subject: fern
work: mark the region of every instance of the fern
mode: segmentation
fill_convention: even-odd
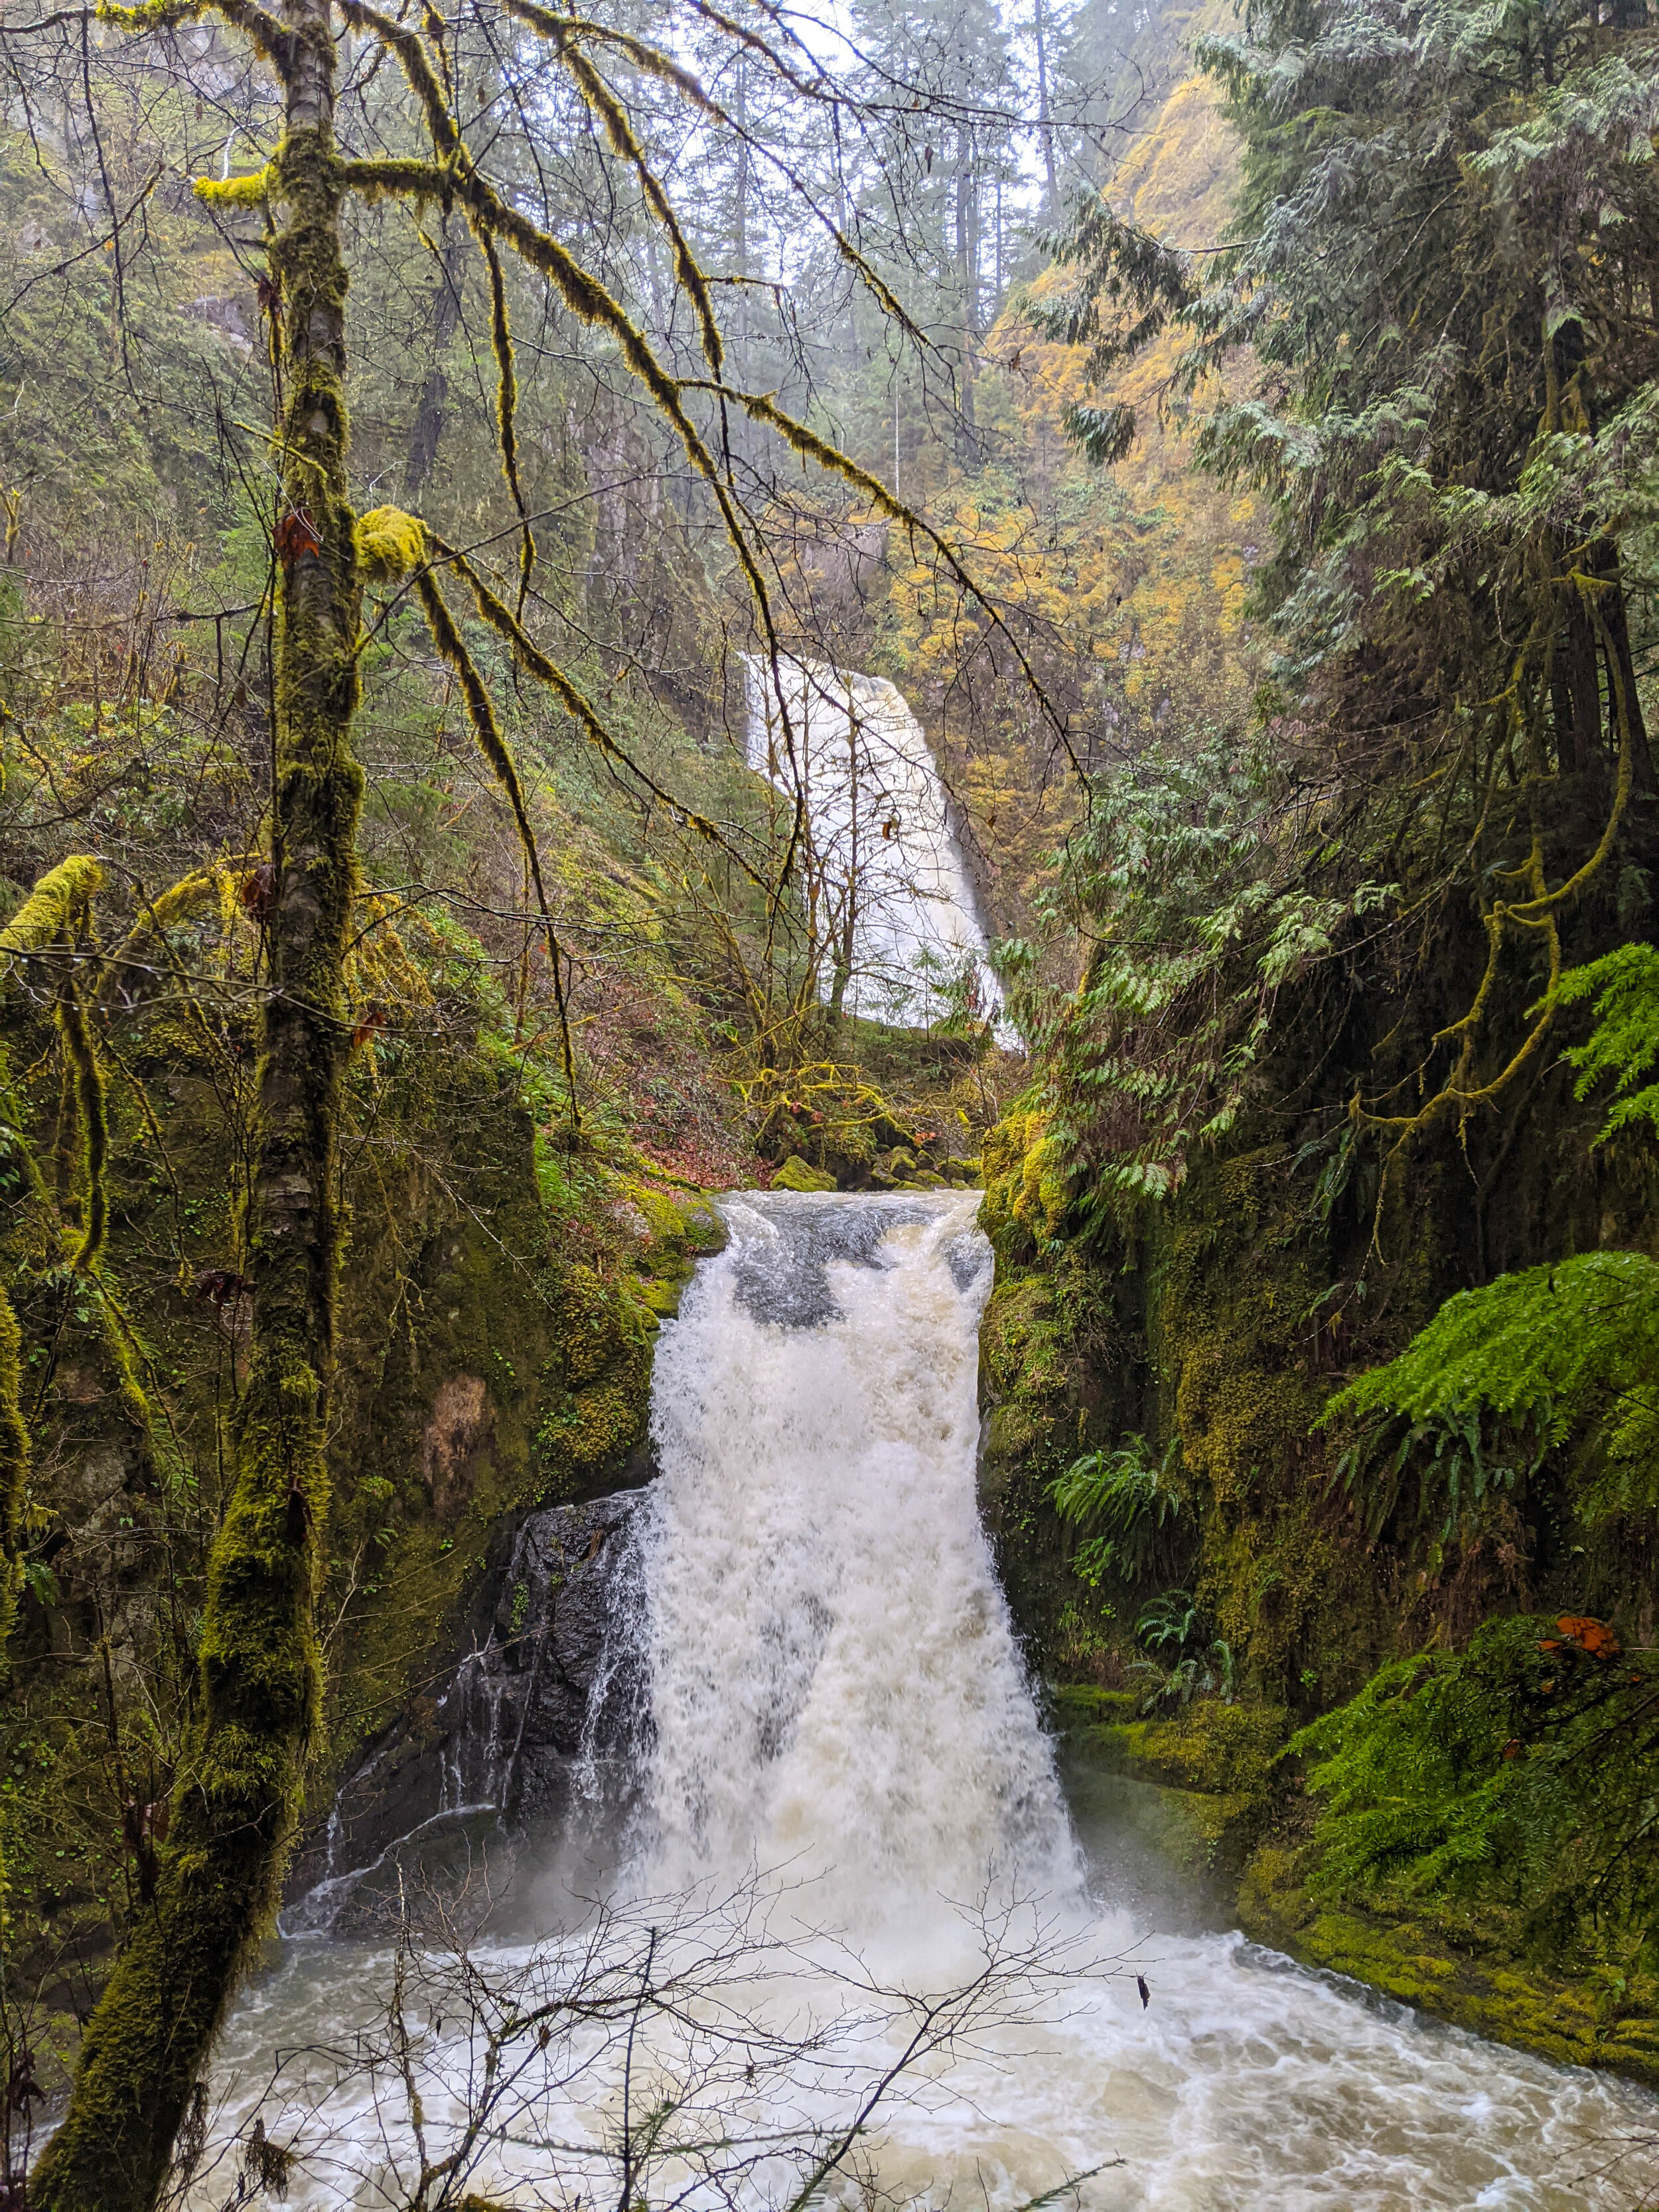
[[[1659,1508],[1659,1264],[1640,1252],[1589,1253],[1501,1277],[1487,1286],[1453,1296],[1396,1359],[1358,1378],[1328,1403],[1321,1422],[1353,1421],[1358,1432],[1338,1471],[1359,1501],[1373,1541],[1400,1511],[1410,1482],[1417,1483],[1416,1523],[1443,1545],[1499,1490],[1516,1492],[1570,1436],[1586,1439],[1577,1510],[1591,1525],[1613,1514]],[[1659,1128],[1659,1085],[1641,1081],[1659,1058],[1659,949],[1634,942],[1562,976],[1561,996],[1570,1002],[1592,1001],[1595,1020],[1588,1040],[1565,1054],[1577,1072],[1577,1096],[1611,1077],[1616,1100],[1597,1142],[1638,1121]]]
[[[1418,1524],[1438,1518],[1437,1540],[1444,1542],[1498,1488],[1512,1491],[1577,1429],[1588,1429],[1595,1438],[1592,1478],[1577,1502],[1585,1519],[1659,1504],[1659,1264],[1638,1253],[1605,1251],[1501,1277],[1486,1287],[1455,1295],[1393,1363],[1360,1376],[1329,1402],[1321,1425],[1345,1418],[1358,1422],[1358,1437],[1339,1468],[1364,1504],[1368,1533],[1374,1540],[1397,1510],[1407,1478],[1414,1470],[1419,1487]]]
[[[1219,1695],[1224,1703],[1231,1703],[1235,1692],[1235,1668],[1231,1647],[1215,1633],[1213,1625],[1196,1600],[1186,1590],[1173,1590],[1155,1598],[1144,1607],[1136,1623],[1136,1637],[1149,1656],[1133,1663],[1129,1671],[1150,1678],[1150,1686],[1140,1704],[1143,1713],[1168,1704],[1187,1705],[1198,1696]]]
[[[1642,1121],[1659,1129],[1659,1083],[1639,1084],[1659,1057],[1659,949],[1647,943],[1631,943],[1594,962],[1566,972],[1560,980],[1559,998],[1565,1003],[1591,1000],[1597,1022],[1586,1042],[1565,1054],[1577,1072],[1576,1094],[1581,1100],[1597,1082],[1609,1076],[1614,1077],[1615,1102],[1596,1142],[1602,1142],[1623,1128]]]
[[[1155,1459],[1146,1437],[1133,1435],[1112,1451],[1099,1450],[1079,1459],[1048,1485],[1048,1495],[1063,1522],[1092,1532],[1073,1553],[1073,1570],[1092,1588],[1109,1577],[1131,1583],[1151,1573],[1166,1547],[1163,1540],[1190,1517],[1190,1509],[1180,1483],[1181,1452],[1179,1439],[1172,1440],[1161,1459]]]
[[[1493,1894],[1524,1911],[1535,1937],[1571,1940],[1613,1907],[1643,1920],[1659,1903],[1659,1832],[1651,1816],[1652,1759],[1659,1745],[1658,1674],[1652,1654],[1626,1652],[1601,1622],[1521,1617],[1486,1623],[1462,1656],[1437,1650],[1385,1665],[1353,1701],[1300,1731],[1289,1748],[1310,1760],[1309,1786],[1323,1802],[1315,1835],[1319,1864],[1310,1886],[1318,1893],[1375,1899],[1379,1893],[1446,1898]]]

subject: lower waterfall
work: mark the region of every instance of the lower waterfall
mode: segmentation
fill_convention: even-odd
[[[191,2203],[220,2205],[275,2145],[290,2205],[612,2207],[803,2212],[809,2203],[1028,2208],[1051,2197],[1097,2212],[1397,2212],[1428,2207],[1553,2212],[1632,2205],[1643,2188],[1627,2147],[1656,2131],[1653,2100],[1617,2082],[1481,2042],[1214,1930],[1156,1919],[1127,1901],[1112,1846],[1074,1828],[977,1518],[977,1324],[991,1273],[972,1192],[874,1196],[742,1194],[721,1201],[732,1241],[701,1269],[658,1350],[652,1417],[660,1474],[638,1510],[640,1571],[623,1595],[644,1654],[641,1728],[611,1762],[608,1859],[562,1855],[556,1837],[520,1846],[508,1895],[462,1948],[459,1930],[495,1894],[487,1838],[455,1905],[443,1890],[415,1933],[295,1938],[240,2002],[223,2039]]]
[[[842,1926],[903,1918],[1000,1882],[1047,1895],[1071,1889],[1077,1875],[1063,1802],[994,1575],[976,1510],[977,1320],[990,1285],[990,1252],[975,1224],[978,1193],[945,1198],[857,1200],[772,1194],[726,1200],[732,1256],[708,1273],[658,1356],[653,1422],[662,1471],[646,1545],[654,1744],[647,1771],[647,1878],[659,1887],[788,1865],[818,1914]]]

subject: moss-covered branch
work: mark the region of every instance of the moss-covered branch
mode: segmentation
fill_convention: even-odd
[[[92,900],[103,884],[104,870],[94,858],[72,855],[44,874],[11,921],[0,930],[0,957],[26,956],[45,951],[51,945],[70,942],[86,918]]]

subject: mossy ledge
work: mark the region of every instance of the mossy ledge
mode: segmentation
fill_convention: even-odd
[[[1270,1844],[1252,1857],[1238,1892],[1239,1918],[1246,1934],[1304,1962],[1357,1980],[1455,2026],[1562,2063],[1611,2070],[1659,2088],[1659,1991],[1653,1977],[1615,1959],[1599,1961],[1583,1975],[1568,1980],[1516,1956],[1513,1932],[1498,1912],[1361,1910],[1351,1902],[1336,1905],[1310,1899],[1304,1883],[1309,1869],[1307,1852]]]

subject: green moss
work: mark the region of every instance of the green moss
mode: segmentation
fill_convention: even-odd
[[[242,177],[218,179],[204,177],[193,179],[192,189],[197,197],[208,204],[227,209],[246,209],[262,206],[274,192],[277,181],[275,165],[270,165]]]
[[[428,534],[424,522],[394,507],[386,506],[364,513],[355,523],[354,536],[359,573],[365,581],[384,584],[401,583],[428,556]]]
[[[0,932],[0,957],[27,957],[57,943],[70,941],[86,919],[92,900],[103,884],[105,870],[91,857],[73,855],[43,874],[24,902]]]
[[[772,1187],[798,1193],[834,1192],[838,1187],[836,1176],[827,1170],[812,1167],[805,1159],[797,1154],[788,1158],[772,1176]]]
[[[632,1277],[615,1287],[604,1283],[589,1267],[576,1265],[564,1272],[554,1298],[556,1352],[543,1373],[544,1409],[535,1435],[544,1496],[553,1500],[595,1494],[645,1436],[648,1417],[653,1343],[658,1315],[637,1297]]]
[[[21,1330],[9,1298],[0,1290],[0,1687],[8,1680],[9,1667],[9,1641],[15,1619],[22,1583],[22,1511],[30,1461],[28,1434],[21,1412]],[[0,1859],[0,1899],[4,1897],[4,1863]]]
[[[1385,1993],[1482,2035],[1534,2051],[1561,2063],[1609,2069],[1659,2085],[1659,1981],[1633,1958],[1612,1952],[1571,1981],[1551,1976],[1515,1957],[1519,1929],[1515,1921],[1490,1909],[1443,1913],[1371,1911],[1316,1905],[1304,1888],[1309,1855],[1276,1844],[1259,1850],[1248,1866],[1238,1898],[1245,1932],[1312,1964],[1360,1979]]]
[[[1073,1185],[1059,1142],[1049,1133],[1045,1116],[1030,1109],[1012,1111],[985,1136],[980,1164],[984,1183],[981,1222],[1000,1252],[1012,1257],[1040,1250],[1060,1237],[1071,1205]]]
[[[1304,1695],[1309,1681],[1334,1686],[1358,1679],[1389,1634],[1381,1594],[1356,1547],[1330,1482],[1334,1448],[1310,1433],[1332,1387],[1316,1355],[1316,1323],[1333,1267],[1328,1231],[1278,1147],[1198,1164],[1180,1194],[1151,1220],[1147,1336],[1158,1372],[1161,1432],[1180,1436],[1184,1463],[1201,1499],[1201,1541],[1194,1585],[1249,1682],[1271,1704]]]

